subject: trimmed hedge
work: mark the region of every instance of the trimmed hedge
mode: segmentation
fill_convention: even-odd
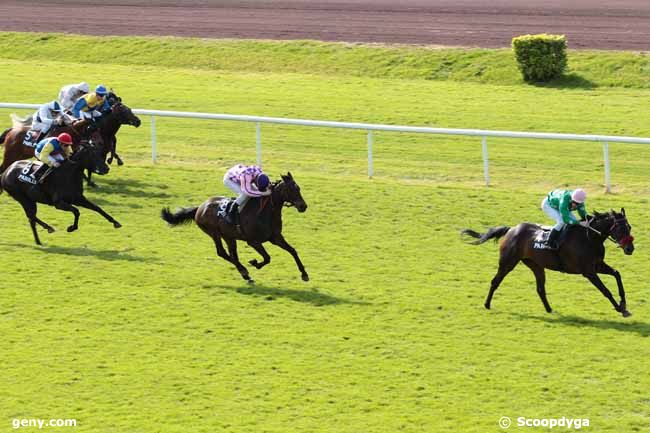
[[[539,34],[537,35],[527,35],[516,37],[512,39],[512,47],[514,51],[519,69],[521,72],[525,81],[532,82],[546,82],[561,76],[567,65],[566,47],[567,47],[565,35],[557,35]]]

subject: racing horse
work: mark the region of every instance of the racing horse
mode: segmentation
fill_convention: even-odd
[[[0,167],[0,175],[8,167],[16,161],[28,159],[34,157],[34,147],[24,144],[24,139],[30,128],[31,122],[31,116],[26,119],[21,119],[12,114],[13,127],[6,130],[0,135],[0,144],[4,143],[4,150],[3,161]],[[56,136],[61,133],[66,132],[70,134],[73,140],[73,149],[76,149],[83,140],[92,139],[96,146],[103,147],[103,142],[101,136],[92,125],[90,120],[73,121],[72,117],[63,117],[61,125],[55,125],[48,131],[47,135],[40,138]]]
[[[484,234],[468,229],[463,230],[460,234],[478,239],[471,244],[481,244],[490,239],[502,239],[499,247],[500,253],[498,270],[492,281],[484,307],[490,309],[492,297],[502,281],[515,267],[521,260],[535,275],[538,294],[547,312],[552,312],[545,292],[545,269],[574,274],[581,274],[591,282],[612,304],[616,311],[627,317],[632,314],[627,310],[625,293],[620,273],[604,262],[605,251],[604,242],[608,239],[613,240],[628,256],[634,252],[634,239],[631,235],[631,227],[627,220],[624,208],[620,213],[613,211],[602,213],[594,212],[594,217],[589,217],[587,227],[577,225],[567,227],[564,240],[558,250],[551,250],[538,240],[543,228],[537,224],[522,223],[512,228],[505,226],[491,228]],[[621,302],[617,303],[612,294],[597,274],[613,275],[616,280]]]
[[[120,223],[98,206],[87,199],[83,193],[83,170],[87,169],[100,174],[105,174],[110,170],[104,159],[102,150],[91,141],[83,141],[78,147],[69,160],[64,161],[61,166],[54,171],[38,186],[30,175],[37,168],[39,163],[23,160],[15,162],[5,170],[0,178],[0,183],[3,189],[13,198],[20,203],[28,219],[37,245],[42,245],[36,229],[37,223],[51,234],[55,229],[37,217],[37,203],[43,203],[74,214],[74,223],[67,228],[68,233],[78,229],[79,211],[74,205],[90,209],[102,215],[117,228],[121,227]]]
[[[270,257],[262,244],[268,241],[289,252],[293,257],[301,274],[302,280],[308,281],[309,277],[296,251],[285,239],[282,234],[282,210],[284,206],[294,206],[301,213],[306,211],[307,205],[301,194],[300,188],[290,173],[282,176],[280,181],[274,182],[271,186],[271,196],[259,198],[251,198],[240,212],[240,227],[225,223],[225,209],[228,199],[224,197],[213,197],[207,200],[197,207],[185,208],[173,213],[167,208],[162,209],[161,215],[162,219],[172,226],[194,221],[205,233],[213,239],[218,255],[235,266],[245,281],[253,283],[248,271],[239,261],[237,250],[237,240],[242,240],[255,249],[262,257],[264,261],[254,259],[248,262],[259,270],[270,262]],[[227,244],[228,252],[224,248],[222,240]]]
[[[140,127],[141,121],[132,111],[127,105],[123,104],[121,98],[110,91],[107,97],[111,107],[110,111],[108,111],[97,120],[96,125],[101,134],[103,145],[103,153],[105,158],[110,154],[107,161],[110,165],[115,157],[119,166],[124,165],[122,160],[116,151],[117,140],[116,135],[122,125],[130,125],[136,128]],[[91,179],[92,171],[88,171],[87,178],[88,185],[92,187],[96,186]]]

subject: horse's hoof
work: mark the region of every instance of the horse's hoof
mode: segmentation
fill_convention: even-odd
[[[47,230],[48,234],[49,232],[50,234],[55,232],[55,229],[52,227],[48,227]]]
[[[258,263],[256,259],[253,259],[248,262],[251,266],[257,267]]]
[[[632,315],[629,311],[625,310],[623,311],[622,312],[622,316],[625,317],[630,317]]]
[[[485,302],[484,307],[489,310],[490,310],[490,304],[486,303]]]
[[[119,228],[123,227],[122,226],[119,222],[115,221],[113,224],[115,229]]]
[[[67,232],[72,232],[76,230],[77,230],[78,227],[73,225],[72,225],[67,228]]]
[[[90,182],[89,181],[88,186],[92,188],[96,188],[98,187],[96,183],[92,182]]]
[[[248,279],[247,282],[249,285],[254,285],[254,283],[255,283],[253,279]]]
[[[120,166],[124,165],[124,163],[121,159],[117,159],[117,163],[119,167]]]
[[[302,274],[302,280],[305,281],[309,281],[309,277],[307,273],[303,273],[305,274]]]
[[[111,165],[113,161],[113,159],[112,157],[108,158],[107,163],[107,164]]]

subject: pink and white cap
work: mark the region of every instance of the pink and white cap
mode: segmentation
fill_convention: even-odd
[[[584,203],[584,202],[586,198],[586,193],[583,189],[577,188],[579,189],[575,189],[572,193],[571,198],[574,202],[580,203]]]

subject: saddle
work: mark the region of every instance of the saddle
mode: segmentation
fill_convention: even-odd
[[[553,227],[545,226],[540,226],[540,230],[538,230],[536,235],[533,240],[533,249],[540,250],[553,250],[548,244],[548,240]],[[559,246],[561,245],[565,238],[568,232],[570,226],[566,226],[561,230],[557,240]]]
[[[38,140],[41,136],[41,132],[36,130],[30,129],[26,134],[24,140],[23,139],[23,144],[29,147],[35,148],[38,144]]]

